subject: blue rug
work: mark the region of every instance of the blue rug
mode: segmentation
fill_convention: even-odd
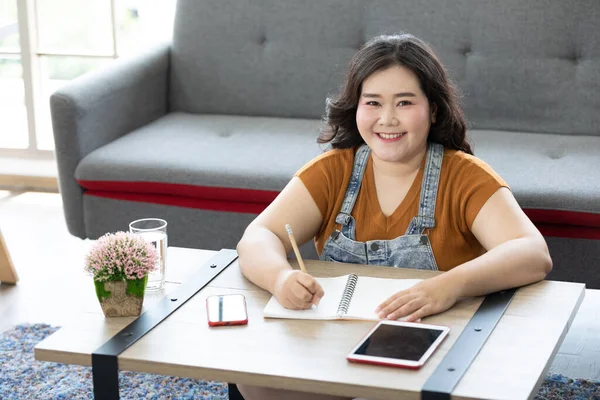
[[[18,325],[0,335],[0,399],[5,400],[38,399],[93,399],[91,368],[38,361],[34,360],[33,349],[35,345],[59,328],[43,324]],[[142,373],[120,372],[120,391],[122,399],[228,399],[227,387],[225,383],[182,378],[168,377]],[[559,375],[549,375],[536,395],[535,400],[592,399],[600,399],[600,381],[572,379]]]

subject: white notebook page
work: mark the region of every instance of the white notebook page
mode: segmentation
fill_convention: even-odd
[[[350,317],[378,320],[377,315],[375,312],[376,307],[392,295],[400,291],[408,288],[420,282],[422,279],[392,279],[367,277],[361,276],[358,280],[347,315]]]

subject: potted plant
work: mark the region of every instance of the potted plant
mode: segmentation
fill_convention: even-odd
[[[145,289],[149,273],[156,268],[158,257],[157,251],[152,244],[146,241],[139,235],[122,231],[105,234],[96,241],[85,258],[85,271],[93,276],[96,293],[104,314],[107,317],[137,316],[141,313]]]

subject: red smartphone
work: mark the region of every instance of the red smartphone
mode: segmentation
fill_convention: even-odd
[[[241,294],[229,294],[225,295],[214,295],[207,297],[206,302],[208,321],[208,325],[212,327],[221,326],[240,325],[244,325],[248,323],[248,318],[245,297]]]

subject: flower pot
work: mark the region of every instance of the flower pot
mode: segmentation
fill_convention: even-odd
[[[96,293],[103,312],[106,317],[115,317],[138,316],[141,314],[145,289],[147,281],[147,277],[134,280],[125,280],[101,282],[95,281]]]

